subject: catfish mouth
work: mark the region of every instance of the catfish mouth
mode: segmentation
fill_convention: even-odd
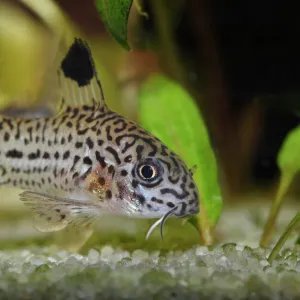
[[[179,218],[189,217],[193,215],[198,214],[200,210],[199,207],[199,205],[191,207],[190,207],[185,203],[187,202],[183,202],[176,206],[177,209],[174,211],[173,215]]]
[[[147,235],[146,236],[146,240],[147,240],[155,228],[159,225],[160,225],[160,234],[162,239],[164,240],[163,235],[163,227],[167,219],[172,215],[174,215],[174,211],[177,210],[178,206],[175,206],[175,207],[171,209],[152,225],[148,231]]]
[[[188,216],[190,216],[194,215],[199,214],[200,210],[199,207],[196,207],[191,209],[190,208]]]
[[[163,227],[167,219],[171,216],[175,216],[179,218],[190,217],[193,215],[198,214],[200,210],[199,211],[199,206],[189,209],[189,212],[186,212],[187,205],[183,202],[176,206],[172,208],[166,213],[158,220],[151,226],[147,233],[146,238],[147,240],[156,227],[160,225],[160,234],[162,239],[164,240],[163,233]],[[176,212],[179,208],[179,210],[176,214]],[[179,205],[181,204],[181,208]]]
[[[160,234],[162,239],[164,239],[163,236],[163,227],[167,219],[171,216],[175,216],[179,218],[182,218],[190,216],[199,212],[199,207],[194,208],[189,210],[189,213],[186,212],[187,205],[184,201],[178,205],[172,208],[166,213],[150,227],[146,236],[146,238],[147,240],[155,228],[159,225],[160,225]],[[176,212],[179,208],[179,210],[176,214]],[[181,204],[181,208],[179,205]]]

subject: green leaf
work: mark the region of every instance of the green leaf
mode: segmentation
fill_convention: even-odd
[[[132,4],[133,0],[96,0],[96,4],[97,8],[106,27],[112,35],[125,49],[129,50],[130,48],[127,39],[127,26],[129,14]]]
[[[139,95],[139,114],[140,122],[143,127],[163,141],[167,146],[180,156],[181,156],[189,167],[197,164],[197,169],[194,174],[194,178],[200,193],[200,205],[202,230],[212,229],[217,222],[220,216],[222,208],[222,200],[218,181],[216,160],[210,142],[205,124],[199,111],[193,100],[187,92],[178,84],[160,75],[153,75],[146,80],[142,86]],[[210,228],[203,228],[205,226]]]
[[[285,195],[295,175],[300,169],[300,127],[297,127],[290,132],[286,138],[279,152],[277,159],[277,163],[281,171],[280,181],[276,196],[272,204],[270,211],[264,230],[261,240],[260,244],[264,247],[268,246],[271,240],[271,237],[274,230],[274,226],[282,204]]]
[[[300,127],[297,127],[291,131],[286,138],[282,146],[278,155],[277,161],[279,166],[281,170],[285,170],[294,173],[300,170]]]

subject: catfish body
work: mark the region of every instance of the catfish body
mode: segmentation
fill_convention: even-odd
[[[105,103],[102,89],[88,45],[84,41],[76,39],[61,64],[58,74],[61,86],[62,104],[60,111],[55,117],[31,119],[0,117],[0,184],[15,186],[25,190],[20,199],[35,212],[36,227],[42,231],[52,231],[61,229],[70,223],[86,225],[103,213],[123,215],[138,218],[156,218],[164,216],[171,211],[173,215],[184,216],[199,213],[198,190],[193,180],[192,174],[181,159],[158,139],[133,122],[110,110]]]

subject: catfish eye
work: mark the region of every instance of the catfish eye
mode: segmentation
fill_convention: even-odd
[[[138,172],[139,176],[144,180],[153,180],[157,176],[157,172],[156,168],[152,165],[146,164],[144,164],[139,167]]]
[[[135,176],[136,176],[140,184],[148,188],[150,188],[158,185],[162,182],[163,178],[162,177],[164,173],[164,170],[159,161],[155,159],[151,158],[146,158],[137,164],[133,170],[134,177]]]

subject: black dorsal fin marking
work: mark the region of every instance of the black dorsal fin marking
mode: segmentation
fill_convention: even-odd
[[[94,106],[96,102],[100,108],[105,105],[104,93],[99,79],[96,70],[90,47],[87,42],[76,37],[75,39],[61,63],[58,73],[59,81],[61,89],[64,106],[80,106],[85,105]]]

